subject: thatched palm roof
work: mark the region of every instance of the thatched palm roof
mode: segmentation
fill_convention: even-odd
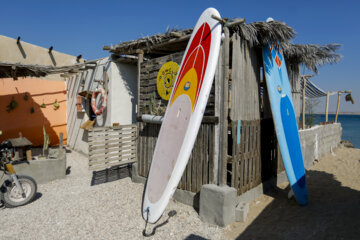
[[[0,62],[0,78],[14,78],[15,80],[19,77],[42,77],[46,76],[50,74],[69,73],[75,73],[88,68],[93,68],[96,61],[88,61],[88,62],[76,64],[68,66],[55,67],[51,66],[32,65],[28,64],[14,63]]]
[[[112,53],[116,53],[118,55],[127,55],[136,54],[140,49],[146,53],[154,55],[160,55],[169,54],[181,50],[185,49],[188,41],[192,32],[192,29],[186,29],[184,30],[169,30],[162,34],[158,34],[151,36],[143,37],[138,39],[125,42],[112,46],[104,46],[102,50],[107,50]]]
[[[295,44],[283,43],[282,45],[284,50],[284,54],[287,61],[296,64],[303,64],[309,69],[316,73],[319,71],[317,67],[323,65],[336,63],[340,61],[342,57],[341,55],[334,53],[339,49],[341,45],[339,44],[329,44],[321,46],[322,45],[310,44],[303,45],[301,44]]]
[[[255,22],[247,24],[239,24],[231,28],[231,33],[237,32],[241,37],[249,42],[250,46],[259,47],[272,42],[281,42],[287,62],[294,64],[303,64],[309,69],[315,72],[318,71],[317,66],[329,63],[336,63],[341,59],[341,55],[335,53],[340,48],[340,44],[331,44],[322,46],[313,44],[292,44],[291,40],[295,38],[296,34],[293,28],[282,22],[276,21],[269,22]],[[174,30],[148,37],[144,37],[139,39],[125,42],[112,46],[104,46],[103,49],[108,50],[112,53],[119,55],[128,54],[136,54],[140,51],[144,52],[146,56],[150,58],[170,54],[176,52],[185,50],[188,41],[193,29],[187,29],[182,31]],[[239,19],[234,19],[229,22],[234,22]]]
[[[296,36],[296,33],[293,28],[290,27],[282,22],[274,21],[269,23],[265,22],[255,22],[247,24],[240,24],[233,28],[233,32],[234,31],[238,32],[239,36],[248,41],[251,46],[262,46],[272,42],[288,42]]]

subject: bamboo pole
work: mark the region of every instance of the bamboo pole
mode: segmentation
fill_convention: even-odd
[[[339,110],[340,102],[340,97],[342,92],[340,91],[338,91],[338,94],[337,107],[335,119],[335,123],[337,123],[338,114]]]
[[[329,91],[327,91],[326,100],[326,105],[325,118],[325,122],[328,122],[328,112],[329,98],[329,94],[330,96]]]
[[[302,129],[305,129],[305,93],[306,83],[306,79],[307,78],[303,77],[303,83],[302,98]]]

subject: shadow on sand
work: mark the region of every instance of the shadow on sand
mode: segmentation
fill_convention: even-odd
[[[336,239],[357,239],[360,235],[360,192],[351,188],[342,186],[340,182],[336,180],[332,174],[319,171],[309,170],[307,173],[307,179],[309,195],[309,203],[306,207],[301,207],[292,199],[287,198],[289,186],[285,189],[278,188],[267,194],[275,198],[250,225],[235,239]]]
[[[91,186],[114,181],[122,179],[131,176],[131,168],[130,164],[125,166],[116,166],[108,169],[97,171],[93,171],[92,179],[91,182]]]

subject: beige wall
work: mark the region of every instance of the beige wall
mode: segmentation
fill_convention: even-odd
[[[73,56],[55,51],[55,47],[50,55],[49,49],[31,44],[20,40],[20,45],[17,44],[17,39],[15,39],[0,35],[0,62],[15,63],[29,64],[33,65],[52,66],[56,67],[76,64],[76,56]],[[45,79],[54,80],[64,80],[58,75],[50,75]]]
[[[79,127],[89,119],[90,100],[86,101],[86,112],[77,112],[76,107],[76,97],[80,91],[93,91],[97,88],[104,87],[99,82],[95,82],[95,79],[103,79],[103,68],[104,66],[109,78],[109,87],[107,107],[103,114],[97,116],[95,126],[111,126],[115,123],[119,123],[121,125],[136,123],[136,115],[137,77],[137,66],[128,64],[112,62],[110,58],[105,58],[97,60],[97,67],[77,74],[68,79],[66,83],[67,105],[67,146],[75,150],[87,154],[88,152],[88,131],[82,129]],[[81,79],[85,80],[84,86],[81,86]]]

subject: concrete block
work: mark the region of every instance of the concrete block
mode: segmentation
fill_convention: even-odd
[[[236,207],[235,212],[235,220],[238,222],[243,222],[245,221],[247,216],[249,212],[249,203],[244,202],[240,202]]]
[[[217,225],[223,227],[235,221],[235,209],[237,202],[237,196],[236,189],[225,186],[219,186],[211,184],[206,184],[201,187],[200,194],[200,199],[199,214],[202,221]]]
[[[195,209],[198,210],[199,208],[199,193],[196,194],[192,192],[180,189],[176,189],[175,194],[174,192],[173,198],[177,201],[189,206],[191,206]]]
[[[13,163],[16,174],[21,175],[27,175],[35,179],[38,184],[46,183],[57,179],[66,178],[66,154],[63,154],[63,158],[51,159],[42,159],[27,161],[18,161]],[[0,184],[7,179],[7,175],[0,180]]]
[[[145,184],[146,182],[146,178],[143,177],[138,175],[138,172],[137,163],[133,163],[132,165],[131,172],[131,178],[132,182],[136,183],[140,183]]]

